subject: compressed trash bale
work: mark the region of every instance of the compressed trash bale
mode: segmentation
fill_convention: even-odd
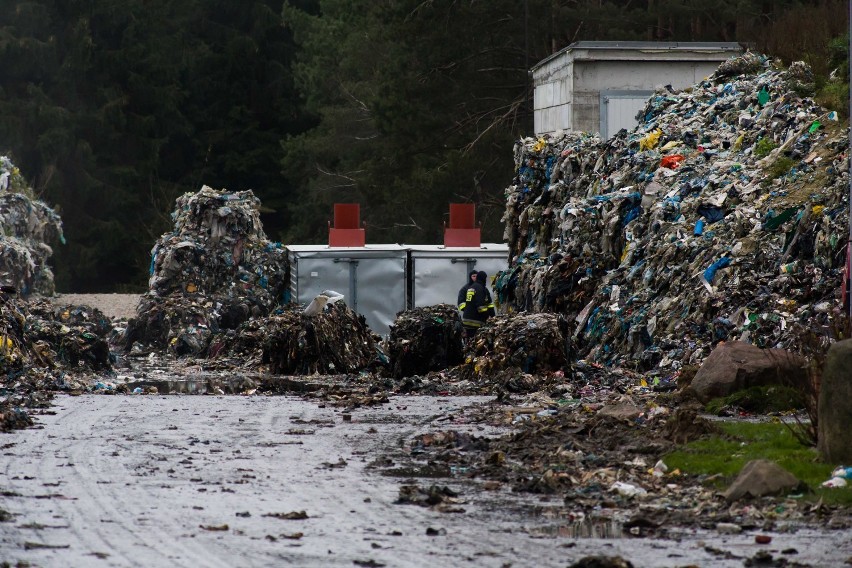
[[[297,375],[354,373],[364,369],[374,364],[378,356],[378,348],[374,337],[363,316],[356,313],[342,302],[337,302],[326,307],[324,311],[314,316],[305,315],[303,306],[288,304],[281,307],[272,316],[252,319],[233,332],[219,337],[210,347],[211,357],[239,357],[255,365],[267,365],[271,373]]]
[[[718,73],[685,91],[658,90],[638,115],[640,125],[604,141],[583,132],[523,139],[515,147],[516,176],[506,192],[505,234],[510,250],[510,266],[495,281],[498,298],[509,310],[562,313],[568,318],[577,356],[612,366],[627,365],[639,371],[673,372],[685,365],[699,365],[719,341],[743,340],[763,348],[801,349],[800,334],[811,331],[821,334],[837,327],[836,295],[840,287],[848,218],[848,139],[835,114],[790,88],[808,77],[803,64],[784,71],[764,57],[749,53],[724,65]]]
[[[434,306],[420,307],[398,313],[392,326],[386,348],[393,377],[399,378],[425,374],[431,371],[438,371],[460,364],[463,360],[462,326],[457,307],[449,304],[439,304]]]
[[[110,355],[107,337],[112,329],[107,317],[99,310],[86,306],[54,306],[45,299],[27,305],[27,323],[24,329],[23,341],[33,354],[33,358],[49,367],[60,366],[72,369],[86,369],[94,371],[107,371],[111,369]]]
[[[508,315],[501,315],[490,318],[485,326],[479,329],[472,342],[461,370],[463,378],[479,383],[487,382],[489,378],[506,371],[515,371],[533,375],[561,370],[567,365],[567,321],[560,315],[548,313],[519,313]]]
[[[266,316],[281,302],[289,280],[287,256],[282,246],[266,238],[259,215],[260,202],[251,191],[230,192],[205,186],[197,193],[187,193],[178,198],[173,212],[174,230],[160,237],[153,249],[148,293],[143,296],[137,308],[137,316],[129,321],[124,337],[124,350],[131,350],[136,344],[157,349],[169,348],[176,356],[204,356],[213,336],[222,330],[234,329],[252,317]]]
[[[30,197],[32,193],[21,174],[8,157],[0,155],[0,231],[4,235],[0,242],[0,284],[16,287],[21,296],[27,297],[31,294],[52,295],[55,291],[54,276],[47,262],[53,253],[50,243],[64,242],[61,219],[52,209],[42,202]]]
[[[169,349],[175,356],[205,356],[212,335],[223,331],[235,329],[251,317],[261,315],[265,309],[255,303],[256,297],[234,298],[225,296],[193,294],[174,294],[164,297],[148,295],[143,296],[137,309],[137,316],[129,320],[125,332],[121,338],[125,351],[131,351],[134,347],[145,346],[158,350]]]
[[[240,298],[251,297],[257,305],[264,307],[267,313],[280,302],[287,285],[287,256],[282,246],[266,238],[259,215],[260,202],[251,191],[231,192],[204,187],[196,193],[187,193],[177,199],[172,217],[175,223],[173,231],[160,237],[152,250],[151,273],[149,288],[150,294],[163,296],[175,292],[195,293]]]
[[[108,344],[106,338],[110,331],[104,315],[98,310],[83,306],[72,306],[56,307],[45,300],[30,303],[23,299],[4,295],[0,300],[0,373],[12,377],[33,367],[74,371],[107,371],[111,369]]]

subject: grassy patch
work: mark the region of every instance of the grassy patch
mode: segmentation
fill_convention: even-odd
[[[775,179],[785,175],[796,165],[796,161],[789,157],[785,156],[781,156],[773,163],[766,168],[766,172],[770,179]]]
[[[759,159],[766,156],[774,149],[779,145],[768,138],[762,138],[754,145],[754,154],[755,158]]]
[[[726,407],[738,408],[749,412],[762,414],[785,411],[803,409],[805,401],[802,393],[790,387],[778,386],[759,386],[736,392],[727,397],[713,399],[706,405],[705,410],[711,414],[718,415]]]
[[[670,469],[678,468],[688,474],[722,475],[725,487],[731,482],[747,462],[756,459],[766,459],[776,462],[810,487],[814,491],[804,497],[815,502],[820,499],[827,504],[852,505],[852,487],[831,489],[821,488],[820,484],[830,478],[831,473],[839,464],[827,464],[819,461],[819,455],[815,449],[802,445],[784,424],[778,423],[724,422],[718,424],[725,434],[690,443],[665,456],[664,460]]]

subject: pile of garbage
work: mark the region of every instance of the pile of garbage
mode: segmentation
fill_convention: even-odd
[[[168,346],[178,355],[203,355],[212,335],[221,329],[234,329],[251,317],[266,317],[281,302],[288,283],[288,268],[286,252],[280,243],[268,241],[259,218],[260,202],[251,191],[230,192],[205,186],[197,193],[187,193],[177,199],[173,214],[174,230],[160,237],[152,250],[151,273],[148,292],[137,307],[138,316],[129,322],[125,343],[129,350],[134,343],[160,348]]]
[[[682,366],[699,364],[720,340],[744,340],[759,346],[796,350],[801,334],[814,333],[830,341],[831,329],[838,329],[841,283],[848,229],[848,139],[835,113],[796,93],[809,83],[809,69],[799,62],[785,71],[764,57],[748,53],[725,64],[712,77],[684,91],[658,90],[639,114],[640,125],[631,132],[623,130],[606,142],[584,132],[523,139],[515,147],[516,178],[507,190],[506,236],[510,249],[510,269],[500,274],[495,286],[500,302],[510,310],[563,313],[572,325],[567,334],[581,359],[665,375],[676,373]]]
[[[42,202],[31,197],[32,191],[27,185],[19,170],[7,156],[0,156],[0,231],[3,237],[0,241],[0,284],[13,287],[24,297],[34,294],[49,296],[55,293],[54,275],[47,262],[53,253],[50,243],[64,242],[61,219],[52,209]]]
[[[89,388],[93,376],[112,375],[112,364],[107,339],[112,330],[111,322],[102,312],[87,306],[55,306],[46,300],[30,302],[3,291],[0,295],[0,407],[0,430],[23,428],[33,424],[27,409],[45,408],[49,406],[53,390],[80,391]]]
[[[363,316],[356,313],[342,302],[336,302],[314,315],[305,314],[305,308],[296,304],[287,304],[277,309],[272,316],[249,320],[234,331],[217,336],[210,345],[209,356],[214,359],[232,358],[240,360],[245,367],[263,368],[271,373],[289,375],[338,374],[355,373],[376,364],[380,357],[375,337],[369,329]]]
[[[439,304],[434,306],[420,307],[400,312],[391,327],[386,349],[392,376],[396,378],[424,375],[431,371],[437,371],[458,365],[463,361],[463,351],[462,328],[458,308],[448,304]]]
[[[466,359],[461,368],[461,377],[477,384],[497,383],[511,391],[532,391],[539,387],[538,380],[533,377],[556,372],[563,373],[568,361],[569,346],[567,342],[568,332],[568,322],[562,315],[551,313],[517,313],[493,317],[477,332],[466,352]]]

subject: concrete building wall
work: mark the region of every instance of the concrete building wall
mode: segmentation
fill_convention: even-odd
[[[669,85],[678,90],[697,83],[713,73],[721,62],[742,50],[735,44],[657,44],[650,42],[578,42],[541,62],[532,69],[534,92],[534,128],[537,135],[563,130],[598,132],[606,136],[613,134],[618,128],[633,126],[623,117],[633,115],[641,106],[641,99],[649,96],[657,86]]]

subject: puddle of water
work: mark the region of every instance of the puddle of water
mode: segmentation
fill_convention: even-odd
[[[126,383],[129,390],[132,391],[137,388],[156,387],[159,394],[189,394],[193,395],[212,394],[219,388],[224,394],[240,394],[253,386],[259,387],[266,391],[271,391],[277,394],[300,393],[314,392],[321,389],[324,385],[314,382],[308,382],[288,377],[258,377],[252,378],[243,376],[224,378],[219,376],[213,377],[198,376],[191,378],[172,378],[168,377],[160,378],[150,378],[131,380]]]
[[[584,520],[566,524],[551,525],[527,528],[526,532],[532,536],[537,537],[555,537],[605,539],[617,539],[625,537],[622,525],[616,521],[610,520],[605,521],[599,520]]]

